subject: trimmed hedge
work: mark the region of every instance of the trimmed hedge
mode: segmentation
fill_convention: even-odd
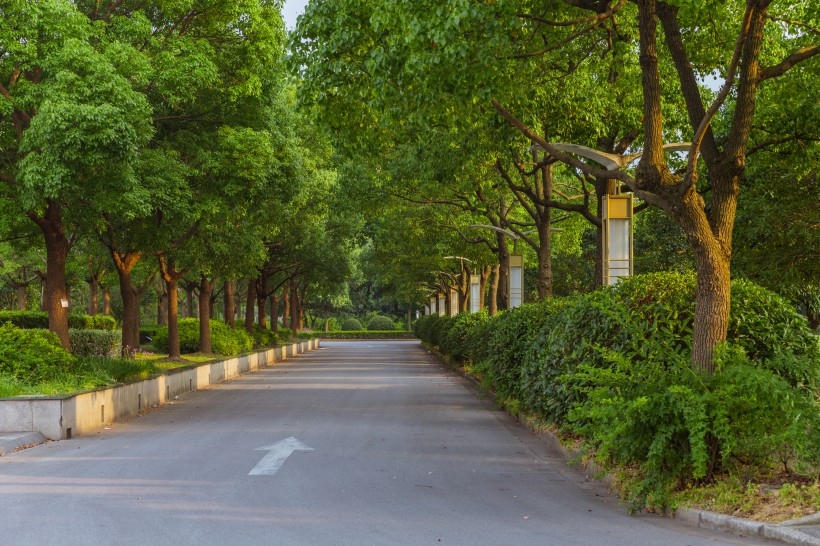
[[[413,339],[416,337],[411,333],[393,330],[391,331],[378,331],[361,330],[357,331],[335,332],[320,332],[314,333],[313,337],[316,337],[327,340],[378,340],[401,339]]]
[[[72,355],[62,348],[59,340],[56,334],[45,329],[21,329],[7,321],[0,326],[0,373],[11,375],[17,379],[26,383],[35,383],[49,379],[62,372],[73,368],[76,361]]]
[[[48,316],[47,312],[26,310],[21,311],[11,310],[0,311],[0,323],[10,322],[19,328],[28,329],[48,329]],[[70,314],[68,317],[69,328],[77,329],[116,330],[116,321],[113,317],[102,315],[91,316],[85,315]]]
[[[358,319],[354,318],[350,318],[343,321],[341,325],[341,331],[359,331],[364,329],[361,323]]]
[[[396,330],[396,326],[392,319],[388,317],[378,315],[371,318],[367,324],[366,329],[370,331],[389,331]]]
[[[113,357],[118,355],[122,340],[121,331],[103,330],[81,330],[69,329],[69,337],[72,354],[79,357],[95,356],[102,357]]]
[[[243,327],[230,328],[225,322],[217,320],[210,320],[212,353],[227,356],[233,356],[253,349],[253,340]],[[179,319],[180,353],[197,353],[199,349],[199,319],[193,318]],[[168,329],[166,325],[158,330],[152,345],[159,351],[168,353]]]
[[[692,369],[690,361],[694,312],[695,278],[693,274],[656,273],[621,280],[618,284],[575,299],[556,299],[522,306],[490,318],[482,314],[453,317],[425,316],[414,323],[418,337],[456,359],[473,362],[473,369],[503,402],[554,423],[567,432],[586,439],[602,463],[639,467],[642,474],[630,491],[636,504],[664,505],[671,489],[741,465],[758,464],[762,469],[775,463],[815,477],[820,469],[820,409],[817,398],[820,387],[820,339],[811,332],[806,321],[784,298],[742,279],[733,281],[728,342],[715,350],[716,373],[705,374]]]

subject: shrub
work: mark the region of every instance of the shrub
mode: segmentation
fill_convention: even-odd
[[[252,334],[253,340],[253,346],[257,348],[266,347],[271,347],[277,345],[278,337],[277,333],[267,328],[262,327],[257,324],[254,325]]]
[[[117,354],[122,340],[121,331],[101,330],[81,330],[69,329],[69,336],[72,354],[76,356],[98,356],[100,357],[113,356]]]
[[[327,340],[385,340],[408,339],[412,339],[413,335],[402,331],[379,331],[364,330],[360,331],[328,332],[330,333],[318,332],[311,334],[304,339],[316,337]],[[299,338],[303,339],[303,334],[300,332]]]
[[[349,318],[344,320],[341,326],[341,331],[346,331],[363,330],[363,326],[359,320],[355,318]]]
[[[381,316],[376,315],[367,324],[367,330],[381,331],[385,331],[396,330],[396,325],[389,317]]]
[[[283,327],[279,327],[277,335],[278,335],[277,343],[281,340],[289,340],[293,338],[293,333],[291,329]]]
[[[20,311],[8,310],[0,311],[0,324],[4,324],[8,322],[21,329],[48,329],[48,314],[43,311],[34,311],[26,310]]]
[[[151,343],[156,336],[158,331],[163,327],[157,325],[140,325],[140,343]]]
[[[413,333],[417,338],[426,343],[431,343],[433,333],[436,329],[436,325],[440,318],[440,316],[436,314],[422,316],[413,323]]]
[[[250,351],[253,347],[253,338],[242,328],[231,329],[226,323],[216,320],[210,320],[212,353],[226,356],[232,356],[243,352]],[[179,319],[180,353],[193,353],[199,351],[199,319],[193,318]],[[159,351],[168,352],[168,329],[166,325],[158,330],[153,342],[154,347]]]
[[[481,322],[489,320],[489,315],[485,312],[479,313],[462,313],[457,315],[452,320],[452,325],[449,330],[441,341],[440,348],[444,353],[449,355],[458,360],[463,360],[472,361],[474,353],[475,343],[481,343],[471,335],[474,329],[478,327]]]
[[[5,311],[0,311],[0,323],[10,322],[19,328],[28,329],[48,329],[48,314],[44,311],[32,311],[26,310],[22,311],[9,310]],[[102,315],[97,315],[93,317],[89,315],[75,314],[68,315],[69,328],[78,329],[116,330],[116,321],[113,317]]]
[[[75,362],[74,357],[62,348],[59,340],[55,333],[42,329],[21,329],[10,323],[0,324],[0,373],[6,373],[26,383],[38,382],[52,377],[61,371],[72,368]]]

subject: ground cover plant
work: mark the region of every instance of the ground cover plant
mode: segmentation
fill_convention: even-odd
[[[524,306],[495,316],[422,317],[414,326],[416,335],[450,356],[469,362],[472,370],[497,394],[499,401],[555,425],[562,433],[580,440],[585,449],[608,469],[632,469],[622,473],[625,495],[635,508],[674,505],[680,492],[731,480],[760,484],[777,476],[780,482],[799,484],[820,480],[820,373],[818,339],[791,305],[776,294],[743,280],[733,281],[729,339],[717,348],[714,375],[697,371],[690,364],[695,277],[685,274],[661,273],[624,279],[619,284],[575,299],[554,299]]]

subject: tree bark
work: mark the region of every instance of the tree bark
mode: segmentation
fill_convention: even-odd
[[[482,268],[480,272],[479,293],[479,312],[487,307],[485,302],[487,285],[491,275],[493,268],[492,266],[488,265]]]
[[[166,283],[164,281],[160,283],[159,291],[157,297],[157,324],[164,327],[168,322],[168,303],[167,305],[168,296]]]
[[[492,266],[492,273],[491,277],[489,298],[488,299],[489,307],[488,311],[490,316],[495,316],[498,311],[498,297],[500,278],[500,264],[496,264]]]
[[[104,303],[103,312],[105,316],[111,316],[111,297],[110,288],[107,284],[104,288],[104,300],[103,298]]]
[[[225,280],[223,291],[224,305],[224,315],[226,323],[231,327],[234,327],[235,323],[235,290],[236,284],[234,280]]]
[[[497,293],[498,309],[509,309],[509,297],[508,293],[509,285],[510,252],[507,243],[507,236],[501,233],[497,233],[498,247],[499,263]]]
[[[180,357],[181,354],[180,345],[178,317],[178,309],[177,284],[180,278],[184,275],[184,271],[176,271],[173,266],[173,262],[160,256],[159,261],[161,276],[165,280],[168,294],[168,334],[169,358],[175,359]]]
[[[33,213],[29,213],[29,217],[36,223],[43,233],[45,239],[46,253],[46,275],[44,289],[44,302],[49,318],[49,329],[56,333],[62,345],[66,350],[70,350],[70,343],[68,333],[68,308],[62,306],[62,301],[67,300],[66,263],[71,244],[64,232],[61,207],[59,203],[49,199],[43,215],[39,216]]]
[[[278,316],[279,298],[275,293],[270,296],[271,306],[271,329],[274,333],[279,331],[279,314]]]
[[[289,324],[290,314],[290,292],[292,281],[293,280],[289,280],[285,285],[282,296],[283,304],[283,315],[282,322],[283,326]]]
[[[263,271],[256,280],[257,285],[256,290],[257,320],[258,325],[263,329],[267,329],[267,277]]]
[[[199,331],[200,335],[199,350],[201,353],[210,354],[212,351],[210,323],[210,314],[208,311],[210,307],[210,298],[213,285],[205,275],[201,275],[199,289]]]
[[[290,287],[290,291],[289,300],[291,309],[290,310],[290,328],[294,337],[299,333],[299,329],[300,314],[298,292],[298,283],[291,280]]]
[[[15,288],[16,293],[17,310],[25,310],[27,307],[27,285],[17,284]]]
[[[137,290],[132,281],[131,273],[142,256],[138,253],[131,252],[122,254],[113,247],[109,247],[113,262],[117,271],[123,304],[122,343],[122,356],[127,357],[139,348],[139,333],[138,329],[139,313],[139,300]]]
[[[254,315],[256,295],[256,278],[252,278],[248,280],[248,287],[246,300],[245,321],[245,328],[248,333],[253,333],[253,328],[255,316]]]

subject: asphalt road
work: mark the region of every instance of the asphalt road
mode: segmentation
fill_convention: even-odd
[[[207,390],[196,392],[101,433],[43,445],[0,457],[0,544],[156,545],[165,544],[365,545],[369,544],[550,545],[640,545],[763,544],[756,540],[694,528],[653,515],[630,516],[604,488],[566,465],[557,452],[478,396],[457,376],[443,369],[434,358],[414,342],[324,342],[322,349]]]

